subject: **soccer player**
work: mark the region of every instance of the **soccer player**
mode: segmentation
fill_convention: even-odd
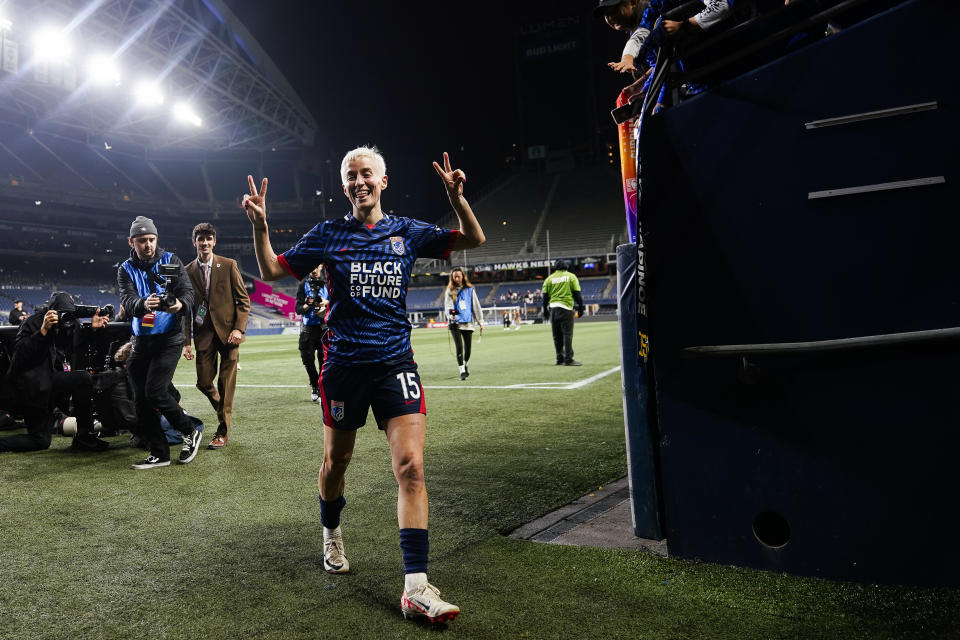
[[[379,428],[384,430],[390,448],[393,471],[398,484],[398,519],[405,578],[401,606],[404,617],[421,616],[432,622],[453,620],[460,608],[441,599],[439,591],[427,581],[428,541],[428,503],[423,467],[426,419],[423,391],[410,343],[410,325],[405,314],[405,300],[412,267],[417,257],[448,259],[451,251],[475,247],[486,241],[483,232],[463,194],[464,171],[452,169],[448,153],[443,153],[443,166],[433,162],[459,221],[459,230],[444,229],[412,219],[387,215],[381,209],[381,195],[388,185],[385,162],[377,148],[359,147],[347,153],[341,164],[342,188],[353,209],[343,219],[320,222],[293,247],[277,257],[270,242],[266,216],[267,178],[263,179],[259,193],[251,176],[247,176],[251,192],[241,202],[253,227],[255,249],[262,279],[274,281],[288,274],[299,280],[319,264],[327,266],[329,299],[327,347],[321,373],[320,386],[324,425],[324,453],[318,483],[324,542],[324,568],[333,574],[349,571],[339,520],[344,504],[345,473],[354,449],[356,430],[364,424],[371,405]]]

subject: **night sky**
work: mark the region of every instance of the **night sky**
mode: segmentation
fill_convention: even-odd
[[[320,158],[333,158],[335,180],[343,152],[360,144],[377,143],[386,157],[390,185],[384,196],[385,208],[429,218],[449,209],[439,179],[429,163],[449,150],[455,166],[467,171],[467,197],[511,169],[504,159],[536,143],[557,147],[581,147],[601,139],[615,142],[615,133],[608,112],[625,77],[609,72],[604,62],[619,58],[624,38],[591,16],[592,0],[489,2],[348,2],[340,0],[281,0],[255,3],[244,0],[225,1],[275,62],[316,118],[319,128],[315,149]],[[538,52],[559,49],[561,53],[525,59],[523,50],[539,46]],[[348,208],[345,199],[334,204]]]

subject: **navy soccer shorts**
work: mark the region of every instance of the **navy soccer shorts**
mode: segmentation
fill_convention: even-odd
[[[380,428],[384,428],[388,420],[398,416],[418,413],[427,414],[423,390],[416,363],[409,357],[399,361],[356,365],[343,365],[324,362],[319,382],[324,425],[340,430],[356,430],[365,424],[370,407]]]

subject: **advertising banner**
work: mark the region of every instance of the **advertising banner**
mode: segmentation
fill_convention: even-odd
[[[630,242],[637,242],[637,152],[636,139],[633,132],[636,119],[632,119],[618,125],[620,159],[623,187],[626,218]],[[628,99],[622,93],[618,96],[616,104],[618,108],[629,103]]]
[[[251,302],[276,309],[289,320],[297,320],[295,298],[279,292],[275,292],[271,286],[264,282],[255,279],[253,280],[254,288],[250,293]]]

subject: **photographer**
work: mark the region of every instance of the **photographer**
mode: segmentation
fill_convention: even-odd
[[[85,371],[69,371],[69,361],[89,337],[89,331],[100,329],[108,323],[108,315],[99,315],[100,309],[91,307],[77,307],[69,293],[57,292],[52,295],[48,304],[23,321],[17,334],[11,363],[4,384],[4,406],[18,409],[23,416],[27,433],[0,438],[0,452],[17,452],[49,449],[53,432],[55,403],[72,399],[77,423],[77,433],[72,442],[73,449],[103,451],[109,446],[93,434],[93,378]],[[78,326],[77,317],[91,317],[90,330],[81,330]]]
[[[448,284],[444,291],[444,311],[456,351],[456,357],[459,369],[460,380],[465,380],[469,376],[468,365],[471,354],[472,335],[476,328],[483,334],[482,310],[477,294],[465,272],[459,267],[455,267],[450,271]]]
[[[132,318],[133,352],[126,366],[135,392],[138,419],[144,437],[150,448],[150,456],[132,465],[132,469],[148,469],[170,465],[169,447],[160,422],[160,414],[185,435],[179,462],[186,464],[193,460],[199,447],[202,434],[185,415],[168,390],[185,342],[183,323],[184,313],[191,314],[194,293],[181,259],[157,246],[157,230],[152,220],[138,215],[131,225],[128,242],[131,248],[130,257],[119,266],[117,274],[121,303],[128,316]]]
[[[298,288],[297,299],[297,311],[301,314],[302,318],[299,346],[302,361],[308,374],[311,391],[311,400],[317,402],[320,397],[319,385],[319,367],[322,367],[322,342],[327,330],[324,316],[326,312],[328,301],[328,292],[321,266],[317,266]]]

